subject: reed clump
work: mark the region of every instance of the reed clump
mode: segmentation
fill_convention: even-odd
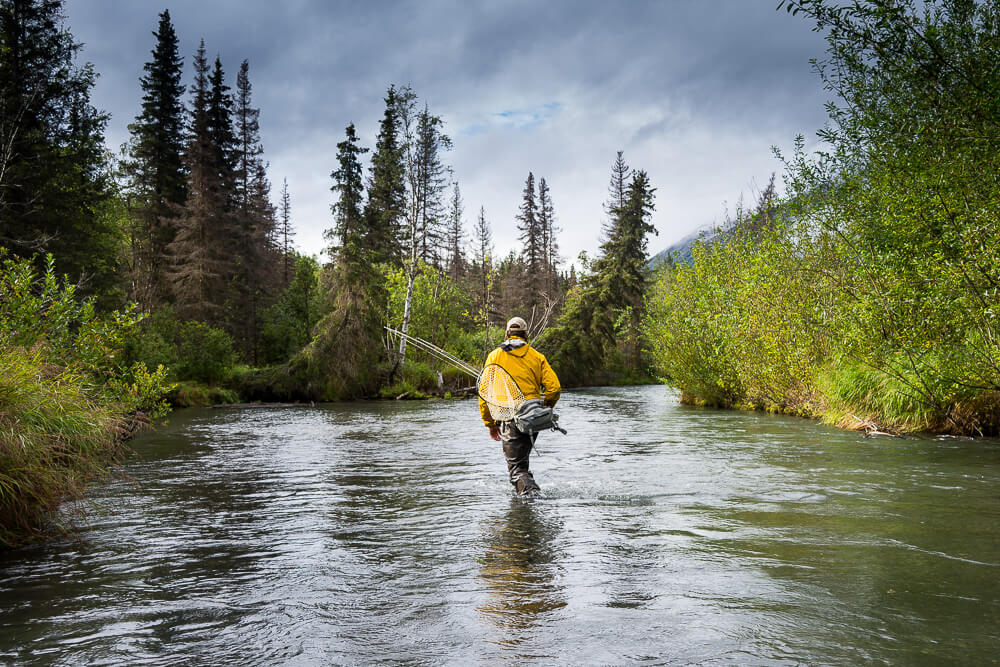
[[[60,507],[65,499],[79,497],[86,484],[102,476],[122,455],[124,437],[129,431],[126,418],[112,406],[95,400],[86,378],[74,370],[46,363],[44,345],[31,350],[17,349],[0,350],[0,545],[15,546],[52,534],[53,529],[66,530],[58,521]]]

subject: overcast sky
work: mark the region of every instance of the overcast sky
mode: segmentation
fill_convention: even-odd
[[[823,56],[824,42],[806,20],[775,10],[776,0],[471,1],[337,2],[322,0],[164,0],[66,0],[68,25],[100,75],[93,97],[95,105],[113,114],[105,136],[116,152],[139,109],[142,66],[151,56],[159,11],[169,9],[184,58],[186,86],[190,84],[192,56],[203,38],[210,58],[220,55],[231,86],[242,59],[249,59],[254,104],[261,108],[261,130],[275,202],[283,179],[288,179],[298,249],[314,255],[323,251],[323,230],[332,226],[330,176],[345,126],[354,121],[364,146],[373,147],[387,86],[408,84],[444,121],[455,148],[444,156],[459,183],[464,200],[467,231],[483,205],[500,254],[518,248],[514,218],[528,171],[546,179],[554,201],[563,258],[572,263],[579,252],[597,250],[611,165],[619,148],[631,166],[647,170],[656,192],[654,223],[660,235],[649,240],[651,255],[693,231],[723,219],[724,210],[780,169],[769,147],[788,149],[799,132],[811,141],[825,120],[823,104],[828,98],[807,60]]]

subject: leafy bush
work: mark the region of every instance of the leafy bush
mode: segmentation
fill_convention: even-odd
[[[408,334],[428,340],[456,355],[459,345],[468,345],[467,332],[473,325],[474,300],[469,292],[463,289],[441,272],[428,265],[421,263],[414,279]],[[388,271],[389,307],[388,320],[391,326],[400,327],[403,317],[408,278],[402,269]],[[419,354],[410,345],[406,354]]]
[[[178,327],[177,338],[178,360],[174,368],[177,379],[192,380],[209,384],[215,384],[226,378],[230,368],[236,364],[237,356],[232,339],[224,331],[212,327],[202,322],[192,321],[183,323]]]
[[[165,367],[167,376],[174,382],[194,381],[209,384],[216,384],[227,380],[232,373],[238,358],[233,340],[226,332],[197,321],[180,322],[168,305],[144,319],[139,328],[141,334],[132,338],[126,348],[126,358],[154,373],[156,368]]]
[[[277,364],[284,363],[310,342],[313,329],[320,318],[322,301],[318,278],[319,270],[317,261],[310,257],[297,257],[295,275],[291,283],[282,293],[274,304],[264,312],[262,327],[261,356],[264,364]]]
[[[886,8],[883,3],[859,2],[848,6],[827,0],[785,0],[788,8],[812,18],[828,37],[827,59],[817,68],[830,88],[843,94],[841,103],[829,105],[830,122],[820,134],[829,150],[806,157],[801,137],[786,164],[789,198],[782,208],[795,223],[792,228],[695,251],[693,264],[663,278],[655,290],[647,331],[661,370],[690,399],[819,414],[836,423],[872,424],[902,430],[926,429],[986,435],[1000,430],[1000,309],[996,306],[1000,281],[1000,184],[992,175],[1000,168],[1000,137],[995,110],[1000,88],[993,64],[1000,59],[996,6],[990,3],[928,2],[922,11],[909,1]]]

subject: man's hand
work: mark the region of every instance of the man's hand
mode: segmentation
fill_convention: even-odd
[[[495,425],[489,426],[489,430],[490,436],[493,440],[497,441],[501,441],[499,425]]]

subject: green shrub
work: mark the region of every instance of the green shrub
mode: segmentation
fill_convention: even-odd
[[[170,404],[181,408],[231,404],[240,403],[240,395],[234,390],[222,387],[208,386],[199,383],[181,382],[174,386],[169,396]]]
[[[178,328],[177,337],[177,350],[178,360],[173,368],[177,378],[183,380],[192,380],[208,384],[216,384],[227,377],[231,368],[236,364],[237,356],[232,339],[224,331],[212,327],[202,322],[191,321],[182,323]]]

